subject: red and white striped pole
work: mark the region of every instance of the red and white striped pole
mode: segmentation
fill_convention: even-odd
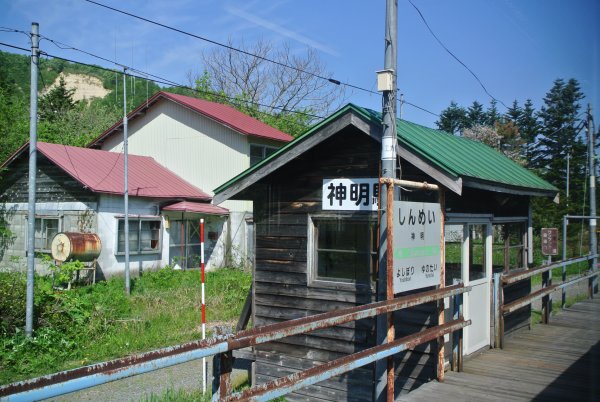
[[[206,335],[205,330],[206,321],[205,300],[205,270],[204,247],[204,219],[200,219],[200,227],[201,257],[201,304],[201,322],[202,340],[204,340]],[[206,393],[207,375],[207,370],[206,359],[207,358],[203,357],[202,362],[202,373],[203,393]]]

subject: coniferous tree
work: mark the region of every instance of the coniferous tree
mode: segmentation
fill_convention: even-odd
[[[459,135],[465,127],[467,122],[467,112],[464,108],[460,106],[454,101],[452,101],[447,109],[445,109],[440,113],[439,120],[435,122],[439,130],[445,131],[452,134]]]
[[[486,114],[481,103],[474,101],[471,106],[467,110],[467,120],[466,127],[468,128],[476,126],[486,125]]]
[[[73,99],[75,91],[74,89],[68,89],[63,76],[60,76],[59,82],[57,86],[53,88],[44,95],[40,97],[39,102],[38,115],[40,120],[52,122],[62,117],[69,111],[74,109],[78,102]]]
[[[538,135],[540,131],[540,125],[531,99],[527,99],[524,104],[519,117],[516,122],[519,128],[520,134],[524,142],[524,157],[527,162],[527,166],[531,166],[531,162],[533,150]]]
[[[501,116],[500,115],[497,108],[497,101],[494,99],[492,99],[488,108],[485,114],[485,124],[492,127],[499,121]]]
[[[585,201],[584,192],[586,168],[586,147],[584,139],[580,136],[581,126],[581,121],[578,115],[580,108],[579,102],[584,98],[577,81],[571,78],[568,82],[558,78],[544,99],[544,105],[538,114],[540,130],[535,146],[532,151],[531,166],[535,168],[542,177],[560,189],[561,204],[557,205],[550,203],[548,199],[540,199],[535,201],[535,208],[538,221],[543,225],[559,225],[561,216],[567,213],[582,213],[581,209]],[[566,193],[567,175],[569,175],[569,197],[567,200]],[[569,155],[570,167],[567,172],[567,155]]]

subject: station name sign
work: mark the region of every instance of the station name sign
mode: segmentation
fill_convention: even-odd
[[[394,226],[393,241],[394,245],[393,256],[394,265],[393,280],[393,290],[395,294],[407,291],[432,286],[440,285],[441,255],[441,208],[439,203],[430,203],[394,201]]]
[[[338,178],[334,179],[323,179],[322,192],[322,206],[323,210],[353,211],[377,211],[378,202],[379,184],[378,178]]]

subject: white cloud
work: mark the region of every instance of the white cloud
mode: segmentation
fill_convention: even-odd
[[[239,8],[226,6],[225,11],[265,29],[271,31],[318,50],[333,56],[339,56],[339,53],[325,44],[321,43],[306,36],[258,16]]]

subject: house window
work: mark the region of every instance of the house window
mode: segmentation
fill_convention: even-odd
[[[319,280],[341,282],[356,282],[369,283],[371,278],[375,271],[377,260],[377,232],[375,222],[366,219],[346,218],[312,218],[312,240],[313,244],[312,259],[312,274],[314,279]]]
[[[277,151],[277,148],[263,145],[250,144],[250,166],[252,166],[259,162],[268,157]]]
[[[51,243],[53,238],[59,231],[59,217],[35,217],[35,233],[34,237],[35,241],[35,251],[42,252],[51,252]]]
[[[170,264],[178,264],[182,269],[200,267],[201,252],[200,229],[198,220],[171,220],[169,231],[170,237],[169,258]]]
[[[160,234],[161,222],[160,218],[149,218],[145,219],[129,219],[129,251],[131,254],[150,253],[159,253],[161,248],[160,239]],[[125,246],[124,219],[119,219],[118,224],[118,238],[117,253],[121,254],[125,252]]]

